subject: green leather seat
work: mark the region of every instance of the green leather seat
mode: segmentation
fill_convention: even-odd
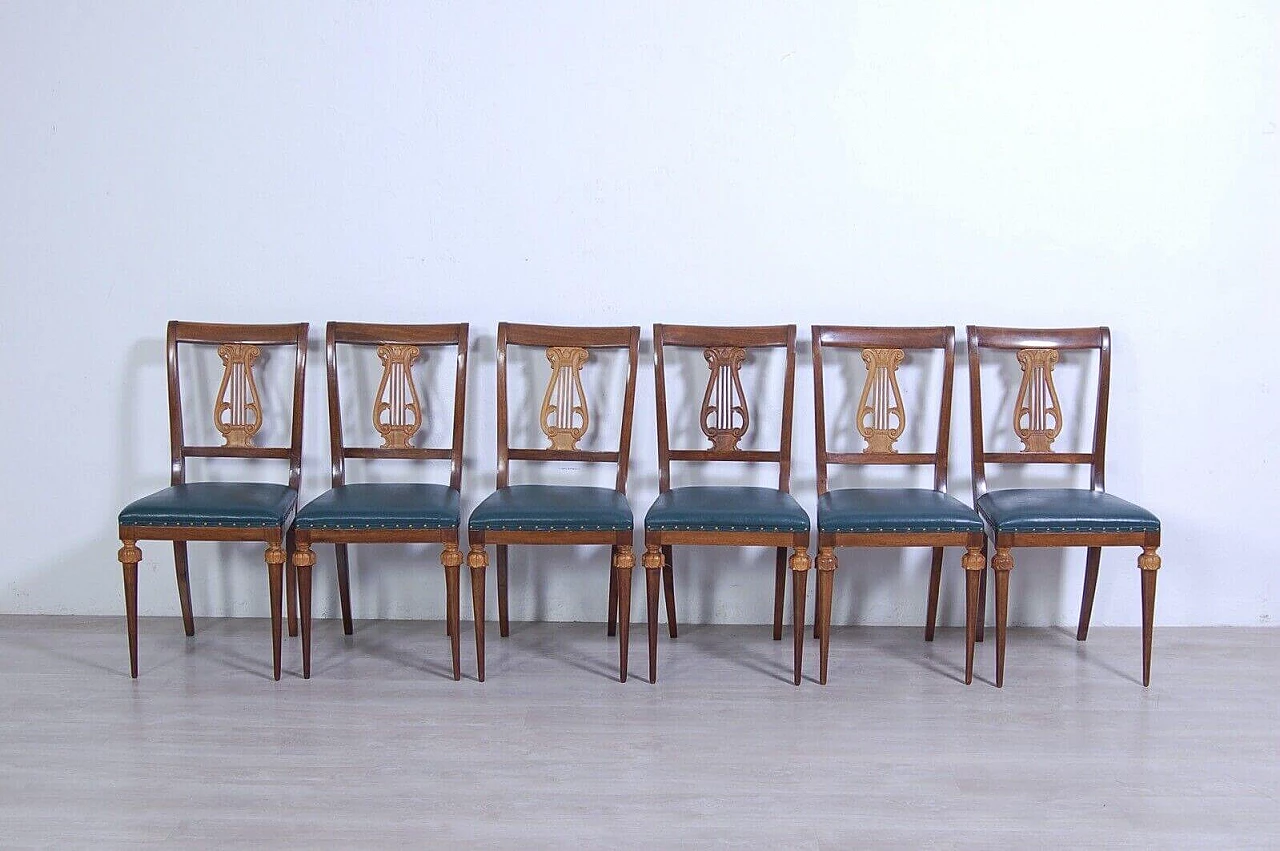
[[[248,528],[281,526],[297,503],[297,491],[284,485],[264,483],[226,482],[199,482],[172,486],[135,501],[120,511],[119,522],[121,526],[186,527],[244,527]]]
[[[976,503],[977,510],[998,533],[1020,532],[1035,533],[1105,533],[1154,532],[1160,530],[1160,521],[1149,511],[1112,495],[1091,490],[1042,488],[1038,489],[1007,489],[988,492],[979,497]]]
[[[818,502],[818,523],[820,532],[877,533],[983,532],[982,520],[973,509],[951,496],[931,489],[885,488],[854,488],[830,491],[820,496]]]
[[[294,526],[299,529],[405,530],[458,528],[460,515],[458,490],[445,485],[409,483],[360,483],[335,487],[310,502],[299,511]]]
[[[576,486],[516,485],[497,490],[476,507],[469,519],[470,529],[493,531],[611,531],[630,530],[633,526],[633,514],[625,495],[609,488]]]
[[[753,487],[693,486],[671,489],[659,495],[645,517],[645,529],[661,531],[809,532],[810,517],[791,494],[773,488]]]

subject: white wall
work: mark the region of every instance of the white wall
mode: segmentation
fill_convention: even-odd
[[[168,483],[162,345],[165,320],[258,321],[324,320],[471,321],[474,341],[464,503],[472,507],[493,483],[493,333],[497,320],[640,324],[676,322],[1111,324],[1116,346],[1109,487],[1157,511],[1165,525],[1158,619],[1165,624],[1266,624],[1277,611],[1273,547],[1280,412],[1274,395],[1277,258],[1277,9],[1274,3],[1202,3],[634,4],[0,3],[0,240],[3,494],[0,611],[112,614],[122,611],[113,519],[125,502]],[[764,552],[680,551],[680,609],[693,620],[766,622],[771,611],[772,557]],[[512,556],[514,617],[602,620],[607,575],[600,552],[525,549]],[[924,617],[924,553],[846,554],[838,583],[837,620],[915,625]],[[371,547],[357,557],[358,616],[440,618],[443,586],[435,553]],[[192,569],[198,615],[264,615],[266,593],[257,547],[197,545]],[[1013,580],[1012,619],[1025,623],[1072,623],[1077,612],[1082,552],[1022,557]],[[1105,554],[1094,623],[1134,624],[1139,612],[1134,551]],[[641,515],[657,489],[648,344],[638,394],[632,501]],[[321,359],[313,345],[304,498],[320,492],[328,469]],[[798,382],[795,492],[813,507],[811,383],[806,346]],[[169,548],[144,544],[143,614],[177,614]],[[964,370],[958,379],[952,490],[968,495]],[[946,564],[945,617],[958,623],[963,584],[954,551]],[[331,553],[323,550],[317,611],[334,612]]]

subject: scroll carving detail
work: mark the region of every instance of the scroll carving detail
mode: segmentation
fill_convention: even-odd
[[[747,431],[750,422],[747,403],[740,379],[740,368],[746,358],[746,351],[738,346],[708,347],[703,353],[711,373],[705,393],[700,414],[701,429],[711,442],[714,451],[736,451],[739,442]]]
[[[581,379],[581,369],[589,358],[588,349],[578,347],[557,346],[546,348],[546,356],[551,365],[552,373],[544,396],[540,417],[542,430],[552,443],[550,448],[558,450],[576,450],[578,441],[586,434],[589,424],[589,414],[586,398]]]
[[[896,453],[894,446],[905,430],[906,420],[902,397],[896,375],[898,365],[905,359],[903,349],[868,348],[863,350],[862,357],[867,367],[867,377],[857,409],[857,428],[866,442],[866,451],[870,453]]]
[[[1023,373],[1014,410],[1014,430],[1024,445],[1023,452],[1052,452],[1051,444],[1062,430],[1062,414],[1052,375],[1053,368],[1060,356],[1057,349],[1022,349],[1016,354]]]
[[[410,367],[420,357],[420,348],[410,345],[383,345],[378,347],[377,355],[383,365],[383,372],[375,397],[372,415],[373,425],[383,439],[382,449],[409,449],[409,441],[420,428],[422,421],[421,407]]]
[[[218,392],[213,415],[215,427],[224,439],[224,445],[230,447],[250,447],[254,436],[262,426],[261,404],[252,369],[254,363],[260,354],[260,348],[250,344],[235,343],[220,345],[218,354],[224,365],[224,372]]]

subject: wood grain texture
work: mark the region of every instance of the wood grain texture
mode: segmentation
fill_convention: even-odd
[[[512,624],[520,640],[493,646],[489,683],[476,683],[465,644],[464,682],[453,683],[443,624],[359,620],[356,643],[347,646],[339,619],[315,621],[315,679],[301,680],[297,642],[287,643],[285,677],[273,684],[261,659],[265,620],[199,619],[199,639],[186,639],[179,617],[143,620],[145,676],[130,681],[118,618],[0,617],[0,710],[6,722],[0,742],[0,817],[6,847],[268,846],[417,848],[449,842],[470,847],[990,848],[995,840],[1055,848],[1262,848],[1280,834],[1279,764],[1280,630],[1163,628],[1159,675],[1149,691],[1136,687],[1138,630],[1095,627],[1083,646],[1069,629],[1012,630],[1019,676],[1000,692],[989,685],[990,649],[982,647],[979,683],[962,687],[962,630],[940,628],[931,645],[913,628],[835,628],[831,686],[792,689],[790,645],[769,641],[769,626],[689,626],[666,649],[662,681],[617,683],[616,648],[599,624]]]

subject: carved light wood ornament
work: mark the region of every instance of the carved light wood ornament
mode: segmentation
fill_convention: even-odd
[[[1014,430],[1024,445],[1023,452],[1052,452],[1051,444],[1062,430],[1062,413],[1051,373],[1060,356],[1056,349],[1021,349],[1016,355],[1023,373],[1014,410]]]
[[[213,416],[215,426],[224,438],[224,445],[231,447],[252,447],[252,439],[261,427],[262,419],[260,400],[253,375],[252,366],[260,354],[260,349],[256,345],[237,343],[220,345],[218,354],[224,365],[224,372],[217,396]]]
[[[550,439],[552,450],[576,450],[578,441],[586,434],[589,424],[589,416],[586,398],[581,379],[581,369],[589,358],[589,350],[579,347],[558,346],[546,348],[546,356],[552,368],[551,376],[544,396],[540,417],[542,431]]]
[[[897,453],[893,445],[903,434],[906,422],[902,396],[896,377],[897,367],[906,358],[902,349],[869,348],[863,350],[862,357],[867,367],[867,377],[857,409],[857,427],[866,442],[866,451],[870,453]]]
[[[749,426],[749,416],[747,404],[740,379],[740,368],[746,357],[745,349],[738,347],[710,347],[703,351],[711,374],[704,396],[700,417],[701,429],[710,440],[715,451],[729,451],[737,449],[739,441],[745,434]]]
[[[410,345],[383,345],[378,347],[377,354],[383,366],[383,372],[375,397],[372,415],[373,425],[383,439],[382,449],[409,449],[409,441],[422,425],[421,407],[414,382],[411,367],[420,355],[420,348]]]

